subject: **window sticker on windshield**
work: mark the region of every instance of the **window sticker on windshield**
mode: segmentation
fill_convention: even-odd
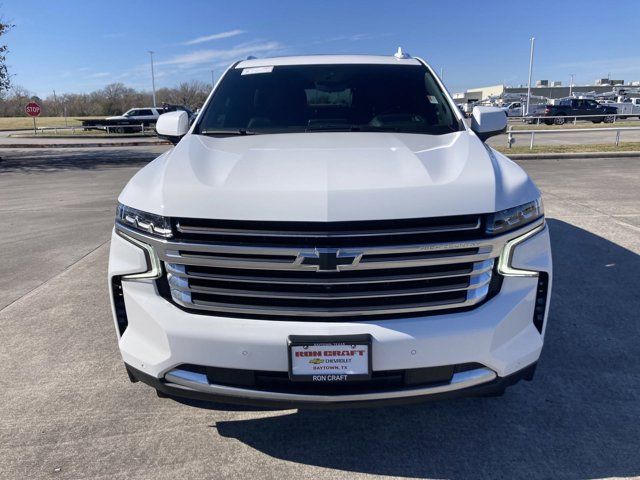
[[[244,68],[241,73],[241,75],[259,74],[262,73],[271,73],[273,69],[273,66],[264,66],[262,67],[258,67]]]
[[[434,104],[438,104],[438,101],[436,97],[432,95],[427,95],[427,97],[430,103]]]

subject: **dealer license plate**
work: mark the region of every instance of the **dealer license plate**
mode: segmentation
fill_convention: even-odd
[[[347,382],[357,380],[367,380],[371,378],[371,335],[353,335],[338,337],[325,337],[289,336],[289,376],[292,381],[331,382]]]

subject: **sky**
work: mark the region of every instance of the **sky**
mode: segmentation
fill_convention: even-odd
[[[529,60],[530,37],[536,37],[533,79],[559,80],[568,85],[570,74],[575,74],[575,84],[591,84],[598,78],[640,80],[640,0],[616,0],[615,5],[599,0],[528,2],[514,0],[424,1],[293,1],[285,0],[199,1],[131,0],[87,1],[1,0],[0,16],[16,26],[0,40],[8,45],[7,63],[14,82],[43,97],[56,93],[88,92],[117,81],[138,89],[151,90],[150,50],[154,51],[156,87],[172,86],[193,79],[211,83],[212,69],[217,80],[228,65],[249,55],[264,57],[298,54],[393,54],[399,46],[412,55],[423,58],[442,74],[448,90],[456,92],[470,88],[504,83],[513,86],[527,83]]]

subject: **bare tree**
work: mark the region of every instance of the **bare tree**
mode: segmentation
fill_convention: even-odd
[[[2,92],[2,99],[0,102],[0,115],[5,116],[23,116],[26,104],[38,98],[33,95],[33,93],[21,86],[15,85],[8,90]]]
[[[177,88],[163,88],[158,91],[158,96],[162,102],[187,106],[193,110],[200,108],[204,103],[211,90],[210,84],[195,80],[180,83]]]
[[[150,92],[137,90],[120,83],[112,83],[101,89],[88,93],[67,93],[49,96],[41,100],[33,93],[21,86],[16,85],[7,90],[0,89],[0,116],[23,116],[25,104],[31,101],[37,101],[42,107],[43,115],[50,116],[61,116],[65,114],[70,117],[105,116],[121,114],[133,107],[149,107],[152,103],[152,96]],[[187,106],[194,110],[202,106],[210,91],[210,85],[204,82],[193,81],[181,83],[177,88],[161,88],[157,92],[160,102]]]
[[[8,52],[8,46],[5,44],[0,44],[0,91],[5,91],[9,89],[11,84],[11,81],[6,64],[6,55]],[[6,34],[14,25],[7,23],[0,17],[0,37]]]

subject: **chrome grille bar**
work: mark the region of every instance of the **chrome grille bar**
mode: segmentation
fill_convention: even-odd
[[[432,225],[425,225],[412,227],[404,226],[391,226],[396,222],[386,221],[390,226],[386,228],[352,229],[343,229],[339,231],[328,231],[321,226],[316,231],[317,223],[309,222],[310,228],[302,228],[298,230],[294,230],[252,229],[246,228],[246,224],[256,222],[223,221],[219,222],[211,221],[204,221],[204,223],[220,224],[216,226],[197,225],[203,221],[191,219],[181,219],[176,222],[176,230],[181,233],[186,234],[226,236],[305,238],[310,237],[343,238],[373,237],[384,235],[411,235],[450,232],[470,231],[479,229],[481,224],[481,217],[477,215],[456,219],[458,221],[437,222]],[[240,222],[244,225],[240,228],[232,228],[221,226]],[[352,224],[361,222],[348,222]]]
[[[242,290],[227,288],[217,288],[190,284],[190,281],[182,277],[169,276],[169,284],[171,289],[216,295],[247,297],[321,300],[331,301],[335,300],[371,298],[383,296],[387,297],[412,296],[434,293],[445,293],[479,288],[488,284],[491,279],[491,272],[487,272],[473,278],[472,283],[467,280],[454,282],[449,285],[439,286],[426,286],[422,288],[383,290],[373,289],[365,292],[357,293],[346,293],[342,292],[328,293],[309,292],[305,293],[285,292],[274,290]]]
[[[409,273],[393,275],[386,274],[377,276],[369,276],[365,278],[351,277],[316,278],[311,276],[303,277],[294,277],[278,276],[274,273],[268,277],[268,282],[274,284],[296,285],[300,284],[309,285],[333,285],[408,282],[432,279],[449,278],[479,274],[489,271],[493,268],[493,259],[474,263],[468,268],[463,265],[459,268],[431,272]],[[186,265],[166,263],[167,272],[176,277],[182,277],[200,280],[206,280],[230,282],[255,283],[261,284],[267,281],[264,276],[260,277],[244,271],[236,272],[228,271],[224,274],[220,273],[200,272],[189,270],[188,274]]]

